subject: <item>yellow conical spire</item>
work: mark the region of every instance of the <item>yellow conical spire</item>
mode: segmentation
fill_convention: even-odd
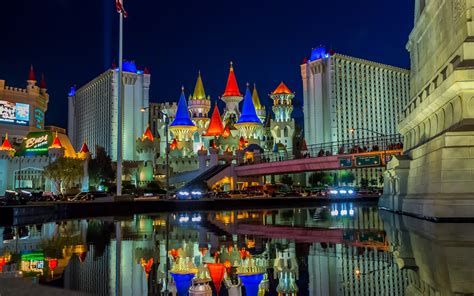
[[[200,71],[199,70],[198,76],[195,87],[194,92],[192,96],[192,100],[202,100],[206,99],[206,97],[202,80]]]
[[[262,106],[260,102],[259,96],[256,87],[255,83],[254,86],[252,96],[252,100],[256,110],[262,110]]]

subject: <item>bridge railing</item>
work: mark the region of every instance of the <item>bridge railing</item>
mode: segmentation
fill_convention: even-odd
[[[237,163],[240,165],[246,165],[260,163],[275,162],[296,159],[319,157],[370,152],[379,151],[398,150],[403,148],[402,136],[396,134],[394,135],[380,136],[342,141],[308,145],[306,150],[299,149],[294,151],[291,149],[261,153],[253,153],[252,157],[243,156],[243,159],[237,159]]]

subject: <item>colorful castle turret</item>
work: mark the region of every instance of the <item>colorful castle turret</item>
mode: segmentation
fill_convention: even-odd
[[[149,182],[153,181],[154,170],[155,164],[155,157],[159,150],[159,137],[158,139],[154,137],[149,126],[147,128],[141,137],[136,140],[136,144],[138,156],[141,163],[138,168],[138,182]]]
[[[227,121],[233,117],[235,119],[239,117],[240,113],[238,107],[239,104],[243,99],[242,95],[239,90],[234,71],[233,67],[233,63],[231,61],[230,68],[226,88],[221,98],[226,104],[224,115],[224,121],[228,122]]]
[[[171,132],[177,140],[180,147],[178,148],[185,148],[185,152],[191,152],[193,148],[192,145],[193,134],[197,129],[196,125],[193,122],[190,117],[184,93],[184,88],[182,88],[182,92],[178,105],[175,117],[169,128]]]
[[[62,145],[57,132],[55,134],[55,137],[52,144],[48,148],[48,155],[53,158],[65,157],[65,149]]]
[[[249,88],[247,83],[247,88],[244,100],[242,109],[242,113],[237,122],[235,126],[239,131],[241,136],[242,136],[246,139],[250,140],[252,139],[257,140],[256,133],[262,127],[262,123],[258,117],[255,108]]]
[[[206,129],[209,123],[208,113],[209,113],[211,105],[210,98],[209,96],[206,97],[201,75],[199,71],[198,76],[194,90],[193,95],[189,97],[189,108],[191,115],[192,120],[198,128],[198,133],[194,134],[194,147],[195,149],[200,146],[203,142],[202,135]]]
[[[256,87],[255,83],[254,85],[252,95],[252,99],[257,115],[262,123],[264,123],[266,119],[266,113],[265,106],[261,104],[260,100]]]
[[[274,120],[271,121],[270,126],[271,132],[274,139],[274,144],[284,144],[288,151],[293,149],[293,140],[295,133],[295,120],[291,117],[293,109],[292,100],[295,96],[282,81],[277,88],[269,95],[273,101],[273,105],[272,110],[274,114]]]
[[[5,138],[1,146],[0,147],[0,158],[6,158],[13,157],[15,153],[15,149],[12,146],[8,139],[8,133],[7,135],[6,133]]]

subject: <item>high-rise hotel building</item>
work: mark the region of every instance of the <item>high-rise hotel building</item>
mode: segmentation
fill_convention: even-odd
[[[377,136],[374,132],[386,135],[392,135],[397,133],[396,126],[403,109],[410,97],[409,91],[410,79],[408,70],[327,51],[324,47],[312,49],[311,57],[301,65],[301,73],[303,84],[304,107],[304,136],[308,145],[340,141],[350,141],[354,139],[372,137]],[[349,131],[354,128],[353,134]]]
[[[117,127],[118,79],[118,70],[114,66],[77,90],[73,86],[68,96],[69,103],[68,108],[68,133],[75,149],[79,149],[85,141],[94,155],[96,146],[102,146],[115,162],[117,158]],[[151,75],[146,68],[142,71],[137,69],[134,62],[124,61],[123,66],[123,99],[123,160],[138,160],[136,145],[136,139],[142,136],[148,124],[149,112],[141,112],[142,108],[148,109],[149,105],[149,91]]]

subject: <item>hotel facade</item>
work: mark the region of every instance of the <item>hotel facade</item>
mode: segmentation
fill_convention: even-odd
[[[96,146],[103,146],[114,162],[117,158],[117,128],[118,78],[118,69],[114,66],[77,90],[73,87],[68,95],[68,134],[74,147],[78,149],[86,141],[94,155]],[[149,112],[141,112],[142,108],[148,109],[149,105],[149,89],[151,76],[147,69],[142,71],[137,69],[134,62],[124,61],[123,66],[123,80],[124,84],[123,95],[123,159],[131,161],[139,160],[136,139],[140,138],[144,133],[148,123]]]
[[[409,70],[331,52],[326,52],[326,48],[321,47],[312,50],[311,57],[300,66],[303,85],[304,136],[308,145],[374,137],[378,134],[392,135],[397,133],[396,127],[401,113],[410,96],[409,90],[410,82]]]

